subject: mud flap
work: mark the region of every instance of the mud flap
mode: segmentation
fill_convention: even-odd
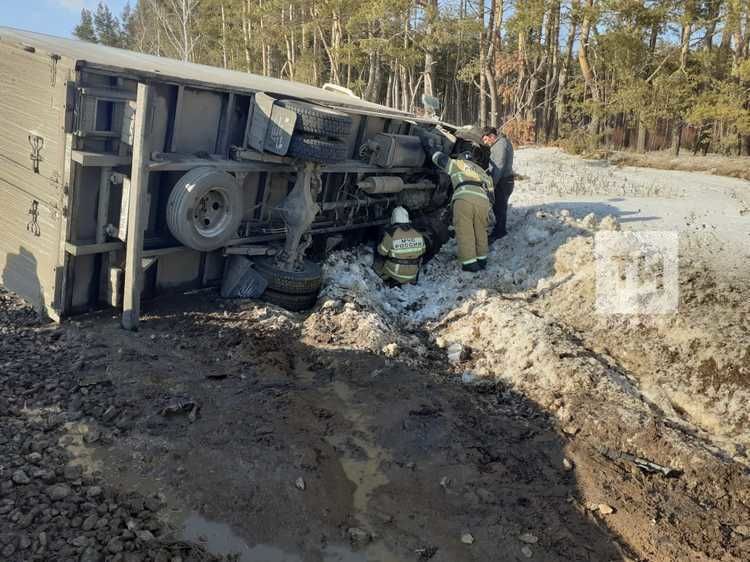
[[[220,293],[221,297],[226,298],[258,298],[266,290],[268,283],[266,279],[252,267],[252,261],[245,256],[238,255],[234,255],[229,258],[229,263],[225,270]]]

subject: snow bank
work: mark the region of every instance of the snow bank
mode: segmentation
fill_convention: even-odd
[[[445,245],[439,254],[422,269],[418,284],[392,288],[387,287],[371,268],[373,257],[371,250],[342,251],[334,253],[325,264],[322,301],[346,301],[380,315],[383,324],[389,328],[413,329],[438,320],[445,314],[480,292],[492,291],[510,293],[546,287],[555,277],[556,252],[574,239],[590,240],[591,230],[565,213],[553,214],[536,211],[528,211],[513,219],[523,225],[511,230],[510,234],[492,245],[487,269],[479,274],[463,272],[455,257],[456,249],[454,239]],[[611,217],[607,225],[617,224]]]

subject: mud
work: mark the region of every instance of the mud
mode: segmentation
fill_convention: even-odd
[[[68,462],[91,467],[107,494],[158,497],[165,502],[159,513],[165,541],[195,545],[219,555],[239,555],[241,560],[487,560],[501,550],[511,559],[526,559],[520,550],[527,545],[538,559],[623,559],[622,547],[597,518],[576,507],[581,504],[575,476],[562,465],[565,443],[544,411],[510,389],[478,390],[457,385],[438,363],[427,358],[418,368],[369,352],[311,347],[301,342],[300,325],[277,321],[278,312],[251,304],[230,306],[208,297],[190,302],[191,312],[184,312],[185,301],[150,309],[138,334],[122,332],[113,318],[94,317],[59,328],[64,333],[88,334],[85,340],[106,355],[107,403],[117,404],[118,416],[83,415],[74,425],[55,429],[62,437],[73,433]],[[177,393],[201,404],[199,417],[191,423],[187,415],[164,417],[156,413],[163,398]],[[101,371],[97,365],[75,367],[76,355],[55,362],[60,380]],[[129,558],[102,549],[100,560],[156,559],[148,549],[127,551]],[[69,403],[41,393],[38,407],[60,406],[62,413],[69,413]],[[518,538],[531,531],[540,540],[529,546]],[[79,436],[99,432],[108,437],[89,443]],[[77,559],[86,548],[72,546],[70,556],[58,559]],[[472,545],[463,544],[460,536],[469,531],[476,539]],[[4,528],[12,532],[16,524],[5,519]],[[303,491],[294,484],[300,476],[306,484]],[[220,380],[206,377],[217,373],[228,375]],[[13,554],[6,560],[26,560]],[[183,559],[201,559],[197,553]]]

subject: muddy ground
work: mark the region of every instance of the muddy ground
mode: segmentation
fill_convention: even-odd
[[[646,208],[679,209],[661,225],[673,226],[690,200],[656,175],[640,186],[574,163],[537,185],[518,186],[509,237],[493,244],[489,269],[479,277],[459,272],[450,243],[425,269],[417,287],[386,289],[370,270],[371,253],[363,249],[337,252],[327,261],[324,291],[314,311],[295,315],[255,301],[223,301],[210,291],[146,303],[139,333],[121,331],[118,317],[106,311],[54,325],[41,321],[13,295],[0,291],[0,561],[185,561],[189,560],[298,561],[628,560],[669,562],[750,560],[750,503],[747,400],[750,395],[750,292],[743,280],[741,258],[725,276],[710,258],[716,247],[741,257],[747,248],[730,246],[748,234],[733,229],[708,239],[688,213],[682,227],[679,311],[663,316],[597,314],[593,241],[596,232],[617,232],[653,215],[623,210],[616,189]],[[669,476],[640,469],[628,453],[670,469]],[[743,228],[746,215],[729,208],[726,220]],[[545,153],[518,162],[529,173]]]
[[[416,368],[372,353],[311,347],[301,342],[298,327],[281,312],[253,304],[226,304],[206,295],[151,307],[138,334],[123,333],[115,319],[98,316],[61,326],[37,325],[32,315],[4,293],[3,341],[2,486],[3,560],[159,560],[159,552],[183,547],[184,560],[204,560],[201,544],[216,553],[238,552],[243,560],[489,560],[503,552],[503,559],[624,560],[628,548],[609,532],[601,517],[583,506],[575,472],[565,467],[567,441],[542,409],[507,387],[465,388],[443,371],[444,358],[434,350]],[[174,398],[190,399],[201,406],[193,422],[188,415],[160,416],[159,409]],[[196,549],[172,541],[196,541]]]

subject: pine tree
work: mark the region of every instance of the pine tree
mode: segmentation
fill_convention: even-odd
[[[81,11],[81,20],[74,30],[72,35],[81,40],[94,43],[98,42],[94,26],[94,22],[92,14],[88,9],[84,8]]]
[[[121,30],[120,35],[120,47],[130,49],[134,47],[133,39],[135,35],[135,23],[136,15],[132,9],[128,1],[123,8],[120,18],[120,26]]]
[[[97,7],[94,17],[94,24],[96,31],[98,42],[107,46],[120,47],[123,45],[123,36],[119,20],[112,13],[107,5],[100,1]]]

